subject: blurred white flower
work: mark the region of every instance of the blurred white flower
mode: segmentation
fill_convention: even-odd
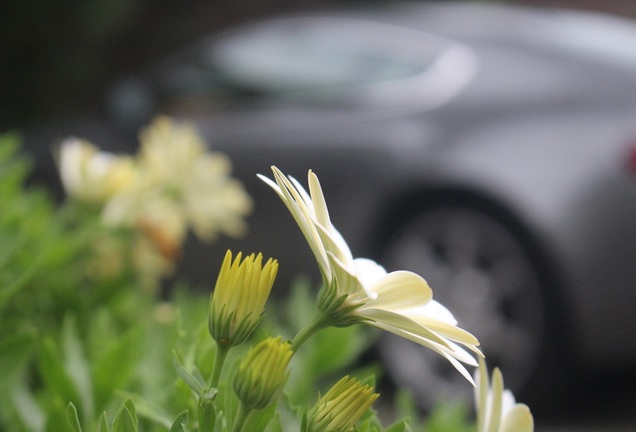
[[[203,240],[210,241],[220,232],[234,237],[244,234],[246,227],[243,217],[251,210],[252,202],[240,183],[231,177],[231,162],[224,154],[206,152],[206,145],[193,126],[188,124],[178,124],[166,117],[159,117],[140,133],[141,148],[137,163],[137,171],[134,183],[129,189],[114,197],[108,204],[104,213],[105,220],[112,224],[135,224],[140,222],[162,232],[165,239],[181,244],[189,227],[195,235]]]
[[[95,245],[97,260],[104,258],[110,262],[99,267],[112,272],[129,262],[138,269],[138,273],[153,285],[163,276],[171,272],[189,229],[201,240],[212,241],[220,232],[232,236],[240,236],[247,230],[244,218],[252,208],[251,199],[239,182],[231,177],[231,162],[225,155],[207,151],[207,146],[192,125],[174,122],[166,117],[158,117],[140,133],[140,152],[134,156],[121,156],[101,151],[86,140],[70,138],[62,144],[57,155],[60,175],[67,193],[78,201],[93,204],[99,213],[95,213],[111,231],[109,235],[120,235],[128,230],[127,253],[115,242],[106,242],[101,246]]]
[[[134,167],[132,158],[101,151],[88,141],[76,138],[69,138],[61,143],[57,156],[60,175],[62,183],[69,196],[84,202],[99,204],[103,204],[132,182]]]
[[[527,405],[516,402],[512,393],[508,389],[504,390],[503,378],[499,369],[495,368],[492,375],[492,380],[490,384],[485,361],[480,358],[479,368],[476,372],[477,387],[475,388],[478,432],[532,432],[534,428],[533,417]]]
[[[328,211],[317,176],[309,170],[309,182],[310,194],[293,178],[287,178],[277,167],[272,167],[275,182],[265,177],[259,176],[275,190],[289,209],[304,235],[318,262],[324,281],[319,307],[333,314],[337,326],[358,322],[364,322],[406,338],[431,349],[444,357],[474,385],[473,379],[461,362],[477,367],[476,359],[459,345],[465,346],[479,356],[478,341],[473,335],[458,327],[453,315],[444,306],[432,299],[432,290],[423,278],[409,271],[397,271],[389,273],[374,261],[362,258],[354,259],[348,246],[340,234],[331,223]]]

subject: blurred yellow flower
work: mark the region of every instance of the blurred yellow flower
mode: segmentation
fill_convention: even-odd
[[[480,357],[479,368],[476,374],[477,387],[475,388],[478,432],[532,432],[534,428],[533,417],[527,405],[516,402],[512,393],[508,390],[504,390],[503,378],[499,369],[495,368],[492,375],[492,383],[489,383],[488,373],[485,361]]]
[[[105,226],[112,229],[109,234],[128,232],[127,251],[116,248],[96,247],[97,257],[108,257],[108,266],[100,266],[109,271],[116,271],[131,262],[150,287],[156,287],[158,280],[172,271],[190,229],[200,240],[211,241],[220,233],[240,237],[246,230],[245,216],[251,211],[252,201],[239,182],[231,177],[231,162],[225,155],[207,151],[207,146],[193,125],[174,122],[166,117],[158,117],[140,133],[140,152],[134,156],[121,156],[101,151],[86,140],[70,138],[63,142],[57,155],[59,172],[67,193],[76,200],[94,205]]]
[[[432,290],[424,279],[417,274],[407,271],[386,272],[384,268],[371,260],[360,258],[354,259],[346,242],[332,224],[318,178],[311,170],[308,175],[310,194],[293,178],[287,178],[277,167],[272,167],[275,182],[265,177],[259,176],[275,190],[289,209],[304,235],[319,265],[324,281],[319,298],[319,308],[332,316],[332,325],[347,325],[357,322],[365,322],[413,341],[430,349],[445,357],[467,380],[474,384],[472,377],[461,362],[473,366],[477,366],[475,358],[459,345],[465,346],[479,356],[478,341],[473,335],[460,328],[450,311],[432,299]]]
[[[101,151],[88,141],[76,138],[69,138],[62,142],[57,153],[58,167],[62,183],[69,196],[84,202],[99,204],[103,204],[128,185],[133,179],[134,166],[132,158]]]
[[[347,432],[352,430],[355,425],[379,396],[370,385],[364,385],[354,378],[346,376],[329,389],[307,413],[306,432]]]
[[[278,270],[278,262],[270,258],[264,265],[262,254],[256,255],[252,254],[241,261],[242,255],[240,251],[232,261],[232,252],[228,250],[226,254],[213,292],[210,299],[209,314],[209,330],[211,335],[220,345],[229,346],[235,346],[246,340],[260,322],[265,304],[268,298]]]
[[[140,133],[141,150],[137,160],[137,170],[134,184],[110,201],[105,210],[105,220],[116,225],[123,223],[134,224],[141,220],[154,226],[155,230],[162,231],[165,237],[180,245],[190,227],[198,238],[207,241],[213,240],[219,232],[233,237],[243,235],[247,227],[243,219],[252,208],[251,199],[237,180],[230,178],[231,162],[224,154],[208,152],[203,140],[192,125],[176,123],[166,117],[159,117]]]

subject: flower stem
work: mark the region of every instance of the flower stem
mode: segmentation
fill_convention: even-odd
[[[219,383],[220,378],[224,363],[228,353],[229,353],[231,346],[227,346],[219,344],[217,344],[213,369],[210,379],[210,388],[217,388]]]
[[[296,352],[310,337],[318,331],[328,326],[328,320],[323,313],[319,309],[316,313],[306,326],[298,332],[292,341],[291,347],[292,351]]]
[[[248,407],[242,402],[239,407],[232,431],[233,432],[241,432],[243,429],[249,416],[252,411],[252,409]]]

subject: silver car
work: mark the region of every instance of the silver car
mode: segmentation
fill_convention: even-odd
[[[134,148],[135,141],[125,135],[159,112],[196,123],[213,148],[228,153],[234,162],[235,172],[256,201],[250,235],[241,241],[224,241],[212,250],[193,244],[183,267],[184,274],[197,280],[212,280],[225,247],[278,257],[281,265],[280,291],[298,273],[316,274],[316,266],[298,228],[271,190],[256,178],[257,173],[269,174],[273,164],[304,182],[308,168],[320,177],[333,220],[357,256],[372,256],[389,269],[412,269],[428,279],[436,297],[454,313],[462,326],[476,334],[491,365],[500,365],[509,386],[527,394],[557,395],[556,389],[593,371],[629,366],[636,358],[636,210],[636,25],[630,21],[582,12],[535,9],[476,3],[392,3],[372,8],[323,11],[264,19],[212,36],[113,88],[108,101],[109,119],[69,130],[113,150]],[[433,403],[431,395],[466,393],[466,383],[448,374],[437,360],[409,342],[388,337],[380,341],[378,351],[394,380],[413,389],[424,407]]]

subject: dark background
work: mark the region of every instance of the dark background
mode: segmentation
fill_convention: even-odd
[[[257,16],[280,11],[289,11],[329,4],[329,1],[290,0],[275,1],[269,0],[204,1],[200,0],[169,1],[165,0],[5,0],[0,8],[0,130],[19,128],[43,122],[54,122],[77,113],[85,113],[99,109],[95,101],[100,100],[106,85],[117,77],[136,71],[205,34]]]
[[[12,129],[20,129],[44,123],[52,123],[80,114],[97,113],[104,90],[114,79],[136,71],[203,35],[252,18],[276,12],[307,9],[346,3],[334,0],[236,0],[231,2],[214,0],[4,0],[0,9],[0,132]],[[636,0],[622,0],[609,2],[597,0],[517,0],[510,3],[544,6],[565,6],[601,10],[622,15],[636,17]],[[353,3],[372,5],[381,1],[359,0]]]
[[[345,3],[337,0],[238,0],[232,1],[196,0],[3,0],[0,10],[0,133],[10,130],[22,130],[47,123],[54,124],[79,115],[98,114],[105,89],[115,79],[139,70],[201,36],[250,19],[277,12],[311,9]],[[553,427],[542,427],[537,430],[549,432],[634,430],[635,418],[633,407],[636,400],[636,391],[624,388],[620,380],[607,384],[617,390],[611,392],[615,397],[597,400],[592,396],[582,412],[573,413]],[[636,0],[519,0],[507,2],[526,5],[570,7],[600,11],[636,18]],[[381,1],[357,0],[358,4],[375,4]]]

